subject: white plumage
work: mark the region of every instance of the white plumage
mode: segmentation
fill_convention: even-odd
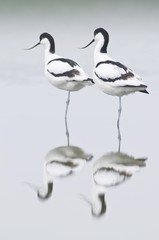
[[[63,90],[72,91],[77,91],[87,86],[92,85],[92,83],[88,76],[84,71],[78,64],[71,60],[67,59],[61,57],[56,55],[56,58],[48,62],[45,67],[45,74],[50,83],[56,87]]]
[[[106,213],[107,207],[105,196],[106,191],[108,188],[118,186],[126,181],[132,177],[135,173],[140,171],[141,168],[146,166],[145,162],[148,158],[141,158],[137,159],[125,153],[119,152],[111,152],[105,154],[96,161],[94,163],[92,171],[93,177],[92,197],[92,201],[88,200],[85,196],[82,195],[83,199],[91,206],[91,211],[93,216],[97,217],[101,217],[102,216]]]
[[[88,47],[91,43],[96,42],[96,44],[94,52],[94,62],[93,79],[96,85],[104,92],[110,95],[117,96],[121,96],[136,92],[137,91],[141,91],[147,93],[148,93],[146,90],[147,86],[143,83],[141,78],[130,69],[121,63],[110,58],[108,54],[107,53],[107,49],[109,41],[109,36],[108,32],[104,29],[103,28],[99,28],[94,31],[94,39],[86,46],[84,48]]]
[[[119,63],[112,60],[108,60],[100,62],[94,67],[93,77],[94,81],[96,84],[103,92],[113,96],[121,96],[136,92],[137,91],[145,91],[146,87],[143,83],[141,78],[131,70],[123,65]]]
[[[134,174],[139,171],[140,168],[146,166],[145,162],[146,158],[135,159],[134,157],[124,153],[120,152],[112,152],[104,155],[98,160],[94,163],[93,170],[93,174],[94,180],[96,184],[104,187],[108,187],[115,186],[123,182]]]
[[[48,152],[45,158],[44,166],[43,171],[43,185],[41,188],[37,188],[37,194],[38,198],[42,200],[46,200],[51,196],[53,188],[54,179],[58,177],[59,178],[63,178],[73,174],[82,169],[83,166],[93,158],[93,155],[85,152],[82,148],[75,146],[61,146],[53,149]],[[52,188],[48,189],[51,185],[52,183]]]
[[[109,41],[109,36],[108,32],[104,29],[103,28],[99,28],[94,31],[94,39],[87,45],[84,48],[88,47],[91,43],[96,42],[96,44],[94,52],[94,62],[93,79],[95,83],[96,86],[106,94],[119,97],[119,111],[117,124],[118,130],[118,138],[121,142],[121,137],[120,133],[119,124],[121,112],[121,97],[128,94],[137,92],[137,91],[145,93],[148,93],[146,89],[147,87],[142,81],[142,80],[138,75],[121,63],[110,58],[107,53],[107,49]]]
[[[70,92],[75,91],[77,91],[87,86],[89,86],[93,84],[93,80],[88,77],[88,76],[80,66],[75,62],[74,61],[60,56],[55,53],[55,44],[54,39],[51,35],[47,33],[44,33],[40,35],[40,41],[33,47],[26,49],[29,50],[41,44],[45,46],[45,75],[48,80],[51,84],[57,88],[68,91],[68,95],[66,103],[65,119],[65,123],[67,126],[67,116],[68,108],[70,100]],[[66,129],[66,133],[68,136],[68,132]]]
[[[25,183],[28,185],[36,192],[39,199],[44,201],[50,198],[53,192],[53,190],[54,182],[55,178],[64,178],[73,174],[81,170],[87,162],[88,163],[93,157],[93,155],[85,152],[83,149],[77,146],[60,146],[51,150],[47,153],[43,167],[43,186],[39,187],[33,185],[29,183]]]
[[[92,85],[92,81],[84,71],[77,63],[70,59],[65,58],[60,56],[55,53],[55,44],[54,39],[51,35],[47,33],[44,33],[40,35],[40,41],[34,46],[28,49],[29,50],[41,44],[45,46],[45,74],[50,83],[56,87],[63,90],[70,91],[77,91],[87,86]]]
[[[93,156],[91,154],[87,153],[82,149],[76,146],[62,146],[55,148],[48,152],[47,156],[46,154],[46,159],[44,167],[47,174],[52,177],[64,177],[73,173],[80,170],[86,163],[87,162],[91,160]]]

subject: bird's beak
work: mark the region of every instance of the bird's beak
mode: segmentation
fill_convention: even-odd
[[[26,50],[30,50],[34,48],[39,45],[40,45],[40,42],[38,43],[32,47],[30,48],[24,49]]]
[[[90,43],[80,49],[85,49],[86,48],[94,42],[96,40],[93,39]]]

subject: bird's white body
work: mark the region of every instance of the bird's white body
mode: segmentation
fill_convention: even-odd
[[[51,84],[57,88],[68,91],[77,91],[87,86],[92,85],[91,79],[89,79],[89,77],[79,65],[75,62],[69,59],[62,57],[58,55],[54,52],[50,52],[50,42],[47,38],[43,38],[41,42],[45,47],[45,75],[48,80]]]
[[[107,31],[101,28],[99,28],[95,30],[94,35],[94,39],[85,47],[89,46],[95,40],[96,44],[94,52],[94,62],[93,79],[95,83],[96,86],[105,93],[109,95],[115,96],[119,96],[120,97],[138,91],[148,93],[145,89],[148,87],[143,83],[141,78],[131,70],[124,65],[119,62],[116,61],[109,57],[107,53],[107,48],[109,41],[109,35]]]
[[[49,185],[53,184],[55,178],[63,178],[73,174],[74,173],[81,170],[84,165],[90,160],[91,160],[93,156],[92,155],[87,153],[82,149],[76,146],[61,146],[53,149],[48,152],[45,158],[44,166],[43,171],[43,186],[40,188],[38,188],[38,197],[43,200],[48,199],[51,195],[51,190],[49,194]]]
[[[87,162],[92,159],[93,156],[92,155],[85,152],[84,151],[84,150],[78,147],[74,146],[60,146],[48,152],[45,159],[46,159],[44,166],[45,172],[45,176],[47,172],[48,177],[63,177],[71,174],[75,172],[80,170],[86,163]]]
[[[132,156],[130,156],[124,153],[116,152],[112,152],[104,155],[97,161],[95,163],[93,167],[93,171],[94,181],[98,186],[102,186],[105,188],[118,185],[123,182],[134,174],[139,171],[140,168],[145,166],[145,162],[146,158],[138,159],[136,159]]]
[[[83,48],[87,47],[94,42],[96,42],[96,44],[94,52],[94,61],[93,80],[96,86],[103,92],[109,95],[116,96],[120,97],[119,98],[118,121],[117,119],[118,136],[119,142],[121,142],[120,125],[120,119],[122,107],[121,106],[121,97],[128,94],[137,92],[137,91],[145,93],[148,93],[147,89],[146,91],[147,86],[143,83],[141,78],[130,69],[121,63],[116,61],[109,57],[107,53],[107,49],[109,41],[109,35],[107,31],[105,29],[101,28],[97,28],[94,32],[94,37],[92,41],[84,47]]]
[[[70,59],[65,58],[60,56],[55,53],[55,44],[54,39],[50,34],[45,32],[46,33],[41,34],[39,38],[40,40],[37,44],[32,47],[26,50],[30,50],[34,48],[39,45],[44,45],[45,51],[45,75],[49,82],[54,86],[59,89],[61,89],[67,91],[68,93],[66,104],[65,117],[66,134],[68,139],[68,146],[69,144],[69,136],[67,122],[67,118],[68,108],[70,100],[70,92],[79,90],[94,83],[92,79],[90,79],[86,73],[84,71],[77,63]]]
[[[140,168],[146,166],[145,162],[146,158],[136,159],[132,156],[130,156],[124,153],[116,152],[111,152],[104,155],[94,163],[93,168],[93,178],[92,199],[92,204],[91,202],[92,210],[92,214],[97,217],[99,217],[103,215],[106,211],[106,206],[105,193],[107,188],[110,187],[117,186],[121,184],[127,180],[140,170]]]
[[[141,78],[131,70],[123,65],[123,68],[118,66],[122,66],[122,64],[120,65],[110,58],[107,53],[102,53],[98,51],[99,47],[97,46],[101,44],[99,41],[95,47],[94,58],[95,67],[94,65],[93,75],[93,79],[96,85],[100,90],[109,95],[116,96],[122,96],[127,95],[131,93],[135,93],[137,91],[145,90],[146,87],[143,83]]]
[[[111,152],[105,154],[96,161],[95,162],[93,166],[92,172],[93,176],[92,197],[92,201],[88,200],[84,195],[82,195],[83,199],[91,206],[92,215],[96,217],[99,217],[105,214],[107,209],[107,206],[105,198],[105,193],[109,186],[110,187],[117,186],[124,182],[131,177],[137,172],[141,169],[139,168],[146,166],[145,162],[146,158],[135,159],[133,156],[130,156],[124,153],[118,152]]]
[[[44,45],[45,49],[45,75],[48,80],[51,84],[57,88],[68,91],[77,91],[85,87],[93,84],[93,82],[79,65],[75,62],[74,61],[60,56],[55,53],[55,44],[54,39],[51,35],[47,33],[44,33],[40,35],[40,41],[34,46],[28,49],[29,50],[41,44]]]
[[[75,146],[61,146],[53,149],[48,152],[45,158],[45,160],[43,168],[43,186],[39,187],[37,187],[29,183],[27,183],[33,190],[37,192],[37,194],[38,198],[44,201],[50,198],[53,192],[54,179],[57,178],[63,178],[73,174],[74,173],[81,170],[87,162],[91,160],[93,157],[93,155],[85,152],[82,148]]]
[[[92,81],[87,81],[88,77],[88,75],[84,72],[82,68],[77,65],[72,66],[67,62],[62,62],[61,59],[65,59],[54,54],[52,57],[52,60],[46,62],[45,65],[45,75],[48,80],[51,84],[57,88],[68,91],[77,91],[87,86],[92,85],[91,82]],[[72,72],[72,76],[67,75],[63,75],[67,72]]]

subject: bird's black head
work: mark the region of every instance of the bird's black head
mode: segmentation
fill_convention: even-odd
[[[40,194],[39,190],[38,192],[37,190],[37,196],[39,200],[43,201],[47,200],[51,197],[53,190],[53,182],[48,182],[47,187],[47,192],[44,194]]]
[[[91,211],[92,209],[92,216],[98,218],[102,216],[106,213],[107,208],[105,198],[105,194],[100,194],[99,193],[98,198],[101,204],[101,208],[99,212],[99,209],[96,213],[92,207]]]
[[[51,53],[55,53],[55,44],[54,39],[50,34],[45,32],[46,33],[42,33],[40,36],[40,43],[43,44],[47,44],[49,41],[50,45],[50,51]]]
[[[42,33],[44,34],[41,34],[39,38],[40,38],[40,41],[32,47],[25,50],[30,50],[41,44],[48,46],[49,46],[49,50],[51,53],[55,53],[55,43],[53,38],[50,34],[46,33]]]
[[[94,36],[95,40],[99,41],[103,36],[104,40],[104,43],[101,49],[102,54],[103,53],[106,53],[107,52],[107,48],[109,41],[109,35],[107,31],[105,29],[101,28],[97,28],[94,32]]]
[[[97,28],[94,32],[94,37],[92,41],[84,47],[80,48],[82,49],[86,48],[90,45],[95,41],[99,42],[100,41],[102,40],[103,42],[101,43],[101,47],[100,51],[103,53],[107,53],[107,48],[109,40],[109,35],[107,31],[105,29],[101,28]]]
[[[50,34],[45,32],[46,33],[42,33],[40,36],[40,41],[45,38],[49,39],[47,40],[52,40],[53,38]]]
[[[109,35],[107,31],[105,29],[101,28],[97,28],[94,32],[94,37],[99,33],[101,33],[104,37],[105,39],[109,39]]]

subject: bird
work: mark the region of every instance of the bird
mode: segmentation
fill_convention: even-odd
[[[100,90],[109,95],[115,96],[119,97],[119,101],[118,118],[117,122],[118,134],[118,138],[121,142],[120,125],[119,127],[120,122],[120,118],[122,109],[121,102],[121,97],[128,94],[138,92],[147,93],[148,95],[148,91],[146,90],[147,86],[143,82],[140,76],[139,76],[130,69],[123,64],[109,57],[107,51],[109,40],[109,35],[107,31],[103,28],[97,28],[94,32],[94,37],[92,41],[88,44],[85,46],[80,49],[82,49],[86,48],[94,42],[96,43],[95,49],[94,52],[94,63],[93,76],[93,80],[95,84]]]
[[[91,209],[92,216],[99,218],[105,214],[107,210],[107,206],[105,198],[105,194],[107,189],[113,187],[118,186],[128,180],[138,172],[140,171],[140,169],[146,166],[146,162],[147,158],[135,158],[135,157],[123,152],[108,152],[95,161],[92,170],[93,181],[92,194],[92,201],[88,200],[86,197],[82,195],[82,198],[90,205]]]
[[[39,42],[32,47],[26,49],[26,50],[30,50],[38,46],[39,45],[44,45],[45,49],[45,75],[49,82],[54,86],[59,89],[66,90],[68,93],[66,104],[65,117],[65,123],[67,129],[67,116],[68,108],[70,100],[70,92],[78,91],[83,88],[87,86],[93,85],[93,81],[78,64],[74,61],[70,59],[60,56],[55,53],[55,43],[54,38],[48,33],[46,32],[41,34],[39,38]],[[67,136],[68,135],[68,131],[66,131]]]
[[[72,145],[70,146],[59,146],[52,149],[46,154],[44,163],[43,168],[43,186],[39,187],[33,185],[33,184],[26,182],[23,183],[27,184],[33,190],[35,191],[39,200],[44,201],[49,200],[53,193],[54,179],[57,178],[64,178],[74,174],[75,173],[79,171],[83,168],[85,164],[92,160],[93,156],[92,154],[88,153],[81,148],[77,146]]]

